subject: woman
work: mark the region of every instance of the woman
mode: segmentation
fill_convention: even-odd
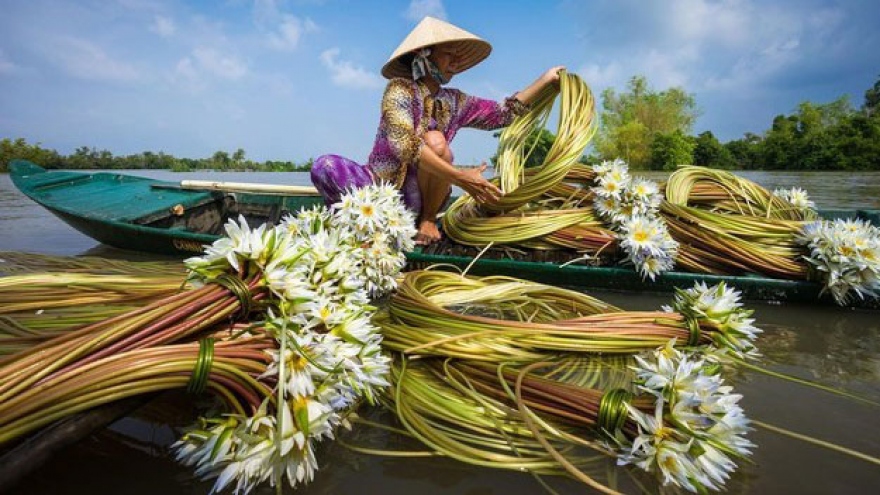
[[[417,244],[430,244],[441,238],[435,218],[451,193],[451,185],[457,185],[481,204],[497,200],[503,192],[481,176],[487,166],[459,169],[453,165],[453,155],[448,145],[462,126],[490,130],[506,126],[517,116],[527,111],[529,105],[545,86],[558,81],[560,67],[551,68],[529,86],[500,103],[467,95],[459,90],[444,87],[454,75],[472,67],[487,57],[492,49],[489,43],[470,33],[438,19],[426,16],[411,32],[383,66],[382,73],[389,81],[382,100],[380,121],[374,146],[365,167],[338,155],[324,155],[315,160],[311,172],[313,182],[328,204],[336,202],[345,191],[380,181],[390,182],[401,190],[405,204],[417,215]]]

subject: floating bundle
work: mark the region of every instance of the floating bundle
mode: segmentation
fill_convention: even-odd
[[[541,474],[567,474],[605,493],[616,493],[586,472],[597,454],[614,457],[619,464],[634,464],[663,481],[696,492],[721,488],[740,460],[748,456],[753,444],[744,437],[751,428],[730,386],[724,384],[720,364],[732,356],[755,357],[754,338],[759,331],[739,301],[738,293],[722,284],[714,287],[699,286],[677,292],[672,307],[662,311],[624,311],[584,294],[507,277],[466,277],[442,271],[408,272],[387,305],[373,319],[386,336],[383,345],[394,352],[393,386],[384,399],[411,435],[439,453],[473,464],[529,471]]]
[[[205,255],[186,260],[191,288],[162,297],[155,291],[147,299],[124,298],[139,291],[132,287],[118,290],[120,298],[143,306],[83,326],[73,323],[60,335],[6,357],[0,366],[0,445],[7,445],[38,428],[65,416],[127,397],[164,390],[184,388],[194,394],[212,392],[226,405],[223,415],[204,418],[173,446],[181,463],[196,466],[197,477],[216,478],[215,490],[234,485],[237,492],[248,492],[260,483],[296,485],[311,480],[317,467],[313,444],[331,436],[360,401],[374,401],[378,389],[387,385],[389,359],[380,349],[381,337],[369,319],[375,309],[369,301],[394,288],[397,274],[405,265],[404,251],[412,249],[414,219],[403,205],[396,190],[386,186],[372,186],[348,194],[331,210],[320,206],[285,219],[279,225],[250,228],[243,219],[226,224],[226,236],[207,247]],[[67,287],[71,295],[87,293],[101,285],[97,278],[87,286]],[[112,287],[118,274],[107,274],[104,283]],[[148,275],[140,274],[140,281],[149,283]],[[28,304],[31,296],[23,294],[23,303]]]
[[[385,347],[405,354],[418,355],[434,355],[500,363],[531,362],[551,357],[560,352],[576,352],[610,354],[632,354],[662,346],[672,339],[693,346],[713,343],[741,357],[755,353],[753,341],[758,330],[752,324],[751,313],[740,308],[738,293],[722,284],[711,289],[702,284],[689,291],[679,291],[674,305],[677,311],[626,312],[579,292],[508,277],[464,277],[450,272],[429,270],[408,272],[386,306],[373,319],[383,330]],[[723,308],[723,319],[716,312],[715,307]]]
[[[30,348],[43,341],[76,328],[95,323],[144,306],[156,300],[170,296],[188,287],[183,282],[186,271],[178,263],[136,262],[89,257],[75,258],[33,254],[0,252],[0,273],[10,274],[0,278],[0,357]]]

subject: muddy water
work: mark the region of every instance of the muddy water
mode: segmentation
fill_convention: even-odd
[[[212,484],[194,479],[190,469],[176,465],[166,449],[191,417],[186,400],[172,398],[147,408],[60,454],[17,487],[14,494],[206,494]],[[762,367],[849,391],[880,403],[880,312],[845,310],[825,306],[749,304],[765,333],[758,344],[764,355]],[[337,444],[325,447],[318,456],[321,467],[314,482],[295,491],[302,494],[347,494],[374,493],[422,495],[456,493],[473,495],[542,493],[543,487],[528,474],[473,467],[447,459],[390,459],[357,454]],[[880,408],[754,372],[742,372],[730,380],[744,397],[742,404],[751,418],[880,457]],[[872,493],[880,483],[880,467],[759,428],[749,437],[758,445],[752,463],[742,465],[728,486],[728,493]],[[92,254],[144,260],[144,256],[99,245],[70,228],[19,194],[5,175],[0,175],[0,249],[66,255]],[[804,186],[821,208],[880,207],[880,174],[783,174],[755,173],[746,175],[769,187]],[[305,174],[178,174],[155,172],[136,172],[158,178],[180,178],[308,184]],[[614,467],[612,462],[599,459],[589,473],[629,493],[639,492],[628,471]],[[601,293],[597,296],[628,309],[653,309],[669,302],[667,296]],[[357,429],[346,437],[347,442],[392,448],[406,447],[376,431]],[[559,493],[585,493],[584,487],[563,478],[544,478]],[[274,493],[268,486],[257,493]],[[648,492],[657,491],[655,486],[647,485]],[[381,418],[380,411],[366,411]]]

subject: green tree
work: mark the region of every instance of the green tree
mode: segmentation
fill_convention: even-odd
[[[697,136],[695,140],[695,146],[693,152],[693,164],[703,166],[722,169],[730,169],[735,168],[736,163],[730,151],[721,144],[711,131],[705,131]]]
[[[541,166],[554,142],[556,137],[553,133],[544,128],[540,128],[533,131],[526,137],[525,152],[529,154],[526,159],[524,166],[527,168]],[[492,165],[497,167],[497,160],[498,156],[497,153],[490,158]],[[501,133],[495,133],[494,136],[499,137]]]
[[[238,148],[232,155],[232,160],[236,168],[241,168],[244,163],[245,159],[245,152],[242,148]]]
[[[862,108],[863,110],[869,117],[877,113],[878,109],[880,106],[880,78],[874,83],[873,87],[868,89],[865,93],[865,101]]]
[[[693,163],[695,145],[695,141],[692,137],[685,135],[681,130],[676,130],[670,133],[659,133],[654,136],[651,145],[651,155],[650,168],[653,170],[665,170],[670,171],[676,168],[680,165]]]
[[[871,114],[867,113],[858,113],[830,131],[835,146],[833,152],[839,157],[838,168],[845,170],[880,170],[880,112]]]
[[[230,166],[231,160],[228,153],[224,151],[216,151],[213,155],[211,159],[212,167],[219,170],[225,170],[231,167]]]
[[[635,76],[629,82],[627,91],[618,94],[612,89],[606,89],[602,95],[602,106],[601,125],[595,141],[595,147],[601,159],[623,158],[634,168],[644,168],[652,161],[650,153],[652,143],[656,136],[663,134],[669,134],[679,131],[685,134],[689,133],[698,114],[693,96],[678,86],[659,92],[649,88],[647,79],[643,76]]]
[[[733,140],[726,143],[723,146],[729,153],[733,161],[732,169],[749,170],[758,168],[760,150],[763,140],[761,136],[748,132],[740,140]]]
[[[806,101],[799,104],[796,112],[791,115],[779,115],[774,119],[772,127],[768,130],[759,149],[758,161],[760,168],[773,169],[828,170],[844,169],[844,159],[837,150],[837,140],[841,137],[837,129],[849,122],[856,113],[849,101],[848,97],[844,96],[826,104],[817,104]]]
[[[37,164],[45,168],[62,168],[63,160],[61,156],[55,151],[42,148],[39,143],[32,145],[28,144],[24,138],[18,138],[14,140],[5,138],[0,141],[0,172],[4,172],[8,171],[8,165],[11,160],[18,159],[25,159]]]

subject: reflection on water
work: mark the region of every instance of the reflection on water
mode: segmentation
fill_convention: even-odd
[[[831,322],[798,320],[764,326],[767,331],[761,340],[766,362],[783,367],[793,367],[807,372],[807,378],[851,389],[864,389],[869,393],[872,383],[875,390],[880,380],[880,325],[876,314],[872,319],[869,313],[867,322],[864,318],[838,318]]]
[[[188,411],[170,410],[171,401],[115,424],[113,429],[81,442],[55,458],[17,488],[16,494],[207,494],[213,484],[194,479],[191,469],[176,465],[166,448],[193,416]],[[794,304],[780,305],[750,303],[758,323],[765,331],[758,344],[765,357],[760,364],[772,370],[844,389],[880,403],[880,312]],[[313,483],[295,490],[301,494],[326,494],[371,493],[432,495],[453,493],[474,495],[543,493],[540,483],[527,474],[472,467],[450,459],[436,458],[401,459],[364,456],[336,444],[324,446],[320,456],[321,469]],[[744,397],[743,406],[750,417],[880,457],[880,408],[751,371],[738,373],[729,380]],[[871,493],[880,483],[880,469],[873,465],[759,429],[749,437],[757,444],[753,464],[743,464],[730,482],[728,493]],[[69,255],[86,254],[129,259],[155,259],[149,256],[102,246],[76,232],[13,189],[7,175],[0,175],[0,249]],[[822,207],[871,206],[880,209],[880,174],[821,174],[767,174],[768,187],[801,185]],[[306,174],[254,174],[185,174],[185,178],[294,184],[308,184]],[[589,473],[629,493],[641,492],[629,469],[615,468],[611,460],[599,459]],[[596,292],[596,296],[625,309],[655,309],[670,302],[671,296]],[[413,448],[412,444],[372,429],[359,428],[343,438],[350,443],[394,449]],[[584,486],[563,478],[544,479],[559,493],[585,493]],[[178,180],[182,175],[161,171],[141,171],[153,177]],[[390,422],[386,414],[373,410],[366,413]],[[275,493],[268,486],[257,493]],[[649,482],[647,492],[657,490]]]

